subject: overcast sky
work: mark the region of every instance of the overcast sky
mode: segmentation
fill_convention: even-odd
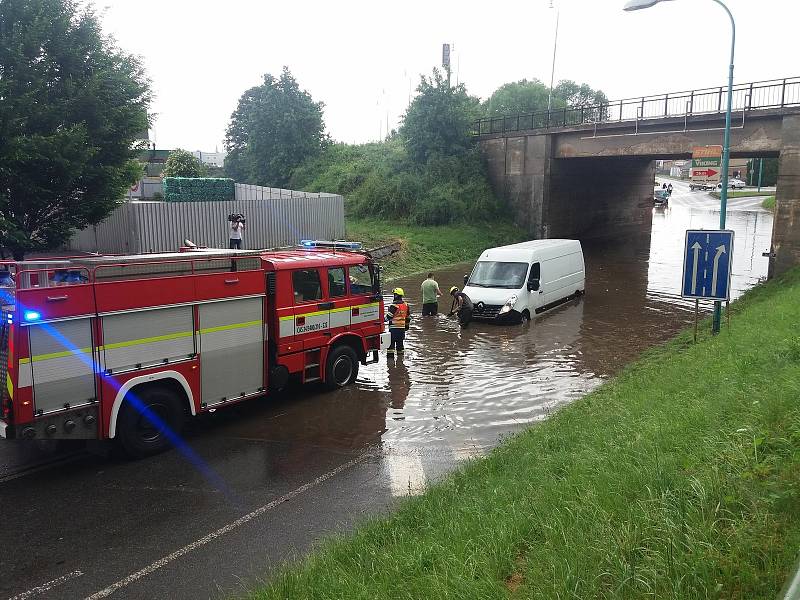
[[[141,56],[153,85],[155,122],[151,135],[159,147],[209,151],[222,150],[225,128],[242,92],[260,83],[264,73],[278,74],[285,64],[314,99],[324,101],[327,130],[338,141],[361,142],[377,139],[385,130],[388,113],[389,128],[396,128],[421,75],[440,63],[442,42],[454,43],[453,76],[466,84],[469,92],[485,99],[498,85],[528,77],[550,81],[556,10],[560,10],[555,79],[571,79],[601,88],[612,99],[720,85],[726,83],[730,36],[729,23],[723,9],[710,0],[675,0],[629,14],[621,10],[625,0],[552,0],[556,8],[549,8],[549,0],[475,2],[442,0],[391,2],[376,0],[300,1],[220,0],[90,0],[102,11],[104,30],[114,36],[123,50]],[[735,83],[800,75],[800,44],[798,40],[800,0],[727,0],[737,22]]]

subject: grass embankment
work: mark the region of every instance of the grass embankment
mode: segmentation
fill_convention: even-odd
[[[352,536],[329,542],[319,551],[275,577],[271,585],[253,594],[253,598],[773,598],[781,586],[800,546],[800,321],[800,269],[752,291],[733,306],[732,327],[693,346],[689,332],[650,352],[610,382],[445,479],[420,497],[408,499],[394,516],[365,524]]]
[[[771,212],[775,211],[776,204],[776,200],[774,195],[769,196],[762,201],[761,206],[765,209]]]
[[[453,224],[445,226],[432,226],[426,227],[376,220],[366,220],[354,219],[348,217],[346,221],[347,238],[364,242],[367,248],[374,247],[400,240],[402,250],[399,254],[380,260],[385,278],[390,279],[431,270],[435,271],[442,267],[456,263],[475,260],[485,248],[512,243],[529,239],[525,232],[511,224],[503,223],[491,223],[484,226],[465,224]]]

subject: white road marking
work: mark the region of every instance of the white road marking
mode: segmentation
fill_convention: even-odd
[[[84,600],[96,600],[108,597],[116,591],[129,585],[163,567],[175,560],[197,549],[245,524],[278,506],[334,477],[342,472],[371,457],[371,454],[364,454],[350,461],[280,497],[262,506],[226,525],[189,544],[137,571],[101,590],[89,596]]]
[[[71,579],[85,575],[81,570],[76,570],[36,587],[30,589],[9,599],[10,600],[23,600],[42,594],[63,583]]]

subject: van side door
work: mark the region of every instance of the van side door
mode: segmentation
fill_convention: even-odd
[[[527,283],[527,287],[529,294],[529,300],[531,311],[532,313],[543,306],[544,294],[543,284],[541,276],[541,262],[536,262],[531,265]]]

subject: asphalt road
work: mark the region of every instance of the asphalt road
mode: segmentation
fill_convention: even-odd
[[[656,177],[660,181],[673,184],[673,193],[669,201],[672,206],[704,210],[719,210],[720,200],[711,196],[708,192],[700,191],[691,191],[687,181]],[[761,207],[764,196],[744,197],[729,198],[727,202],[727,211],[769,212]],[[737,192],[744,191],[751,191],[756,192],[756,188],[745,188],[745,190],[737,190]],[[762,191],[770,191],[774,193],[775,189],[762,187]]]

